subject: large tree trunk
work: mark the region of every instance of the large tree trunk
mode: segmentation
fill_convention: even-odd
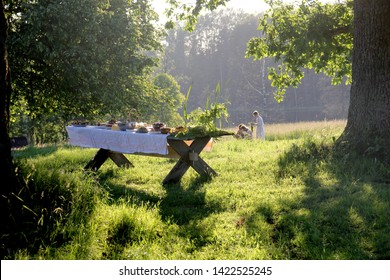
[[[1,182],[0,193],[0,215],[1,219],[0,242],[0,256],[3,258],[4,253],[9,245],[7,241],[7,237],[12,226],[11,208],[15,205],[16,199],[12,197],[12,193],[19,189],[19,185],[13,164],[11,150],[11,146],[8,132],[9,122],[10,97],[11,93],[11,86],[6,47],[5,43],[7,36],[7,31],[8,25],[5,16],[4,1],[0,0],[0,178]]]
[[[390,0],[354,0],[354,42],[352,72],[353,81],[351,89],[351,98],[347,126],[341,140],[345,141],[355,151],[362,153],[368,153],[372,152],[376,156],[384,156],[388,161],[390,156]]]
[[[13,182],[14,172],[12,165],[11,146],[8,132],[9,122],[10,97],[11,93],[10,77],[7,57],[6,42],[8,25],[5,16],[4,1],[0,0],[0,61],[0,131],[0,177],[3,182],[6,182],[9,178],[8,182]],[[2,194],[6,191],[11,189],[9,185],[2,184],[2,188],[1,192]]]

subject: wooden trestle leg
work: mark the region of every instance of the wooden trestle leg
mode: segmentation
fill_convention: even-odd
[[[167,140],[169,145],[180,155],[180,158],[176,164],[171,170],[169,174],[167,175],[163,181],[163,184],[174,183],[179,182],[187,170],[191,167],[198,173],[202,176],[210,177],[217,174],[199,155],[203,149],[207,144],[210,140],[212,138],[207,136],[203,137],[195,138],[189,147],[184,141],[184,140],[168,138]]]
[[[134,167],[132,163],[121,153],[115,152],[105,149],[99,149],[94,158],[90,160],[88,164],[84,167],[84,170],[90,170],[97,171],[105,161],[109,158],[111,158],[118,167]]]

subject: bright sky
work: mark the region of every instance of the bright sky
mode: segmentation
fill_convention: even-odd
[[[241,9],[248,13],[255,12],[260,12],[265,11],[268,7],[269,6],[265,4],[263,0],[231,0],[227,3],[226,7],[236,8],[237,9]],[[167,5],[165,0],[153,0],[152,5],[155,9],[160,15],[161,18]],[[195,3],[195,0],[182,0],[183,3]]]
[[[226,7],[238,9],[242,9],[244,11],[248,13],[259,13],[264,11],[268,9],[269,6],[262,0],[231,0],[227,3]],[[160,19],[164,17],[163,14],[166,7],[167,7],[166,0],[152,0],[152,5],[155,9],[160,15]],[[180,0],[184,3],[195,3],[195,0]],[[323,0],[320,2],[335,2],[338,0]],[[286,2],[290,2],[294,0],[292,0],[286,0]]]
[[[241,9],[248,13],[255,12],[260,12],[264,11],[269,7],[261,0],[230,0],[232,1],[228,2],[227,7],[229,7],[237,9]]]

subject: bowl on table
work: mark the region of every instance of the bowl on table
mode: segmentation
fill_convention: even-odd
[[[164,127],[160,128],[160,133],[163,134],[167,134],[171,132],[171,128],[169,127]]]
[[[117,123],[119,127],[120,130],[122,131],[126,131],[126,128],[129,126],[125,123]]]
[[[147,128],[144,126],[139,127],[136,131],[136,133],[148,133],[149,132]]]
[[[154,122],[152,126],[154,131],[161,131],[159,130],[165,126],[165,124],[161,122],[160,122]]]

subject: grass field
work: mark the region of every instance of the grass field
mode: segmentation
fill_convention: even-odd
[[[271,125],[266,125],[266,141],[250,140],[237,140],[230,136],[217,139],[211,152],[202,153],[202,157],[219,174],[207,181],[190,169],[180,183],[163,186],[161,182],[176,162],[168,159],[127,155],[136,167],[130,169],[118,168],[111,162],[106,162],[97,173],[85,173],[82,168],[97,150],[65,146],[31,147],[13,152],[21,165],[20,173],[27,186],[17,194],[19,203],[15,203],[12,214],[15,225],[7,226],[8,234],[2,235],[3,259],[147,259],[171,260],[242,259],[247,260],[270,259],[390,259],[390,168],[376,159],[347,155],[337,155],[332,146],[346,124],[342,121],[324,122]]]

